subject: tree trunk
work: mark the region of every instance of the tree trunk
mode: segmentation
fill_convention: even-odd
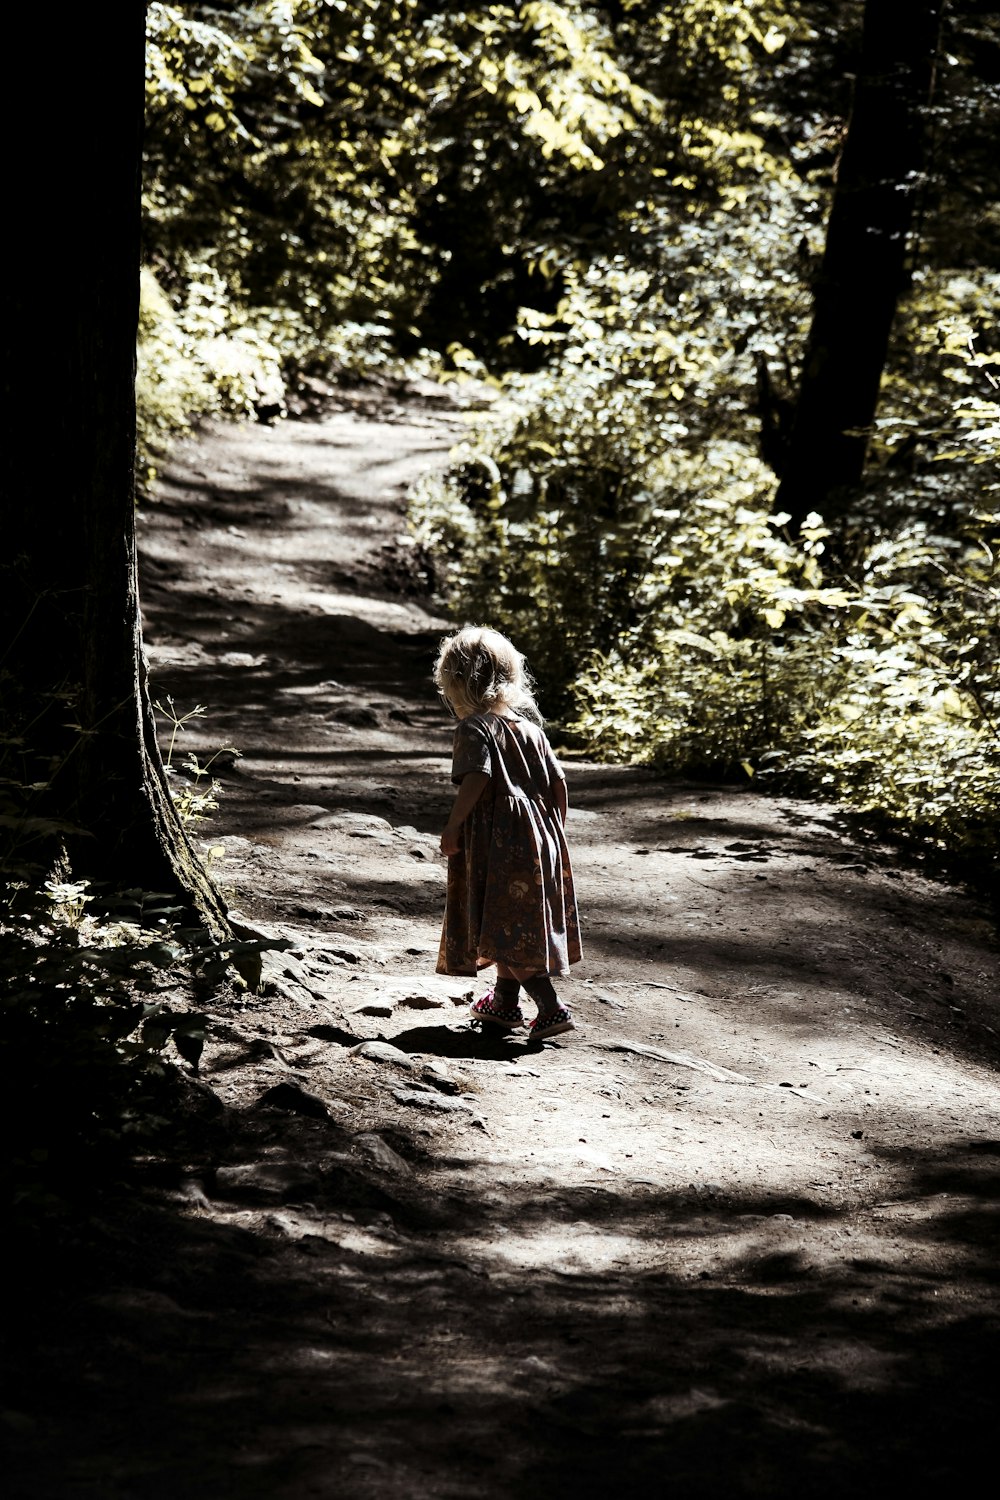
[[[20,784],[21,818],[6,817],[10,859],[30,861],[42,852],[45,836],[58,833],[68,848],[74,875],[181,894],[195,919],[218,939],[230,936],[223,905],[196,857],[171,802],[156,741],[142,649],[134,537],[135,359],[138,290],[145,7],[137,5],[103,13],[80,5],[62,11],[30,97],[6,90],[6,138],[10,145],[8,244],[16,246],[5,276],[4,481],[2,683],[7,706],[2,775]],[[40,21],[20,9],[9,16],[8,47],[11,58],[37,57]]]
[[[867,0],[860,62],[846,138],[836,182],[795,411],[776,498],[776,510],[788,512],[795,532],[811,510],[828,517],[841,511],[862,477],[897,301],[905,285],[907,248],[924,167],[925,116],[931,95],[943,0],[915,0],[904,8],[894,0]]]

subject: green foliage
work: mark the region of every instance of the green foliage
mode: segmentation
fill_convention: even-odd
[[[951,849],[987,850],[995,836],[997,351],[998,26],[973,0],[948,6],[908,290],[896,328],[864,490],[833,538],[817,516],[794,541],[771,512],[860,39],[862,0],[551,3],[449,7],[412,0],[282,0],[282,4],[150,6],[146,196],[147,261],[155,270],[142,387],[149,448],[193,412],[282,410],[278,383],[420,355],[426,368],[494,382],[499,399],[441,481],[427,481],[413,498],[414,527],[436,560],[440,595],[455,615],[508,628],[531,657],[552,714],[600,753],[820,790]]]
[[[330,336],[341,323],[376,327],[404,353],[459,344],[491,364],[537,365],[541,350],[511,336],[522,307],[549,314],[564,291],[564,273],[616,255],[676,281],[686,275],[692,304],[726,321],[746,302],[751,321],[763,311],[773,344],[797,335],[768,316],[753,270],[744,285],[734,264],[732,286],[742,294],[721,303],[698,285],[717,231],[723,260],[734,230],[787,238],[784,266],[774,270],[791,295],[811,270],[860,34],[861,0],[782,0],[736,5],[717,0],[634,1],[610,7],[584,0],[455,8],[412,0],[272,0],[266,4],[150,4],[148,11],[145,207],[146,257],[175,309],[183,308],[190,265],[211,264],[229,300],[258,329],[256,309],[287,330],[276,345],[302,363],[322,362]],[[933,127],[934,172],[924,190],[923,232],[936,264],[956,264],[955,247],[988,244],[998,171],[991,143],[999,105],[992,75],[995,23],[962,3],[950,8]],[[974,186],[956,163],[975,160]]]
[[[825,557],[831,534],[816,515],[793,542],[770,511],[774,478],[755,452],[736,438],[735,367],[677,328],[652,323],[616,353],[614,330],[603,316],[599,335],[564,308],[563,352],[543,373],[507,382],[508,395],[444,474],[417,486],[410,511],[417,536],[438,562],[440,592],[454,615],[507,629],[527,653],[542,685],[544,705],[591,754],[649,762],[668,772],[760,777],[766,784],[827,795],[857,809],[882,826],[929,841],[984,869],[996,852],[1000,825],[1000,579],[996,558],[995,470],[975,462],[998,451],[989,362],[956,336],[953,313],[941,322],[945,365],[961,363],[982,386],[941,401],[935,463],[913,477],[892,467],[878,470],[836,550],[850,562],[831,571]],[[614,278],[614,305],[620,317],[638,317],[622,278]],[[664,383],[680,368],[691,379],[682,404]],[[656,380],[658,349],[667,350],[668,375]],[[692,386],[703,393],[705,409],[694,407]]]
[[[88,1198],[122,1176],[130,1158],[175,1127],[182,1077],[179,1058],[196,1073],[209,1021],[198,1000],[226,976],[230,965],[288,943],[251,940],[217,944],[202,930],[178,926],[179,908],[165,895],[137,890],[117,891],[39,876],[9,882],[0,894],[0,1063],[5,1081],[8,1128],[0,1190],[8,1207],[33,1219],[61,1211],[81,1194]]]
[[[741,279],[791,317],[781,275],[786,240],[781,232],[759,234],[752,249],[753,227],[726,228],[714,219],[691,234],[684,225],[665,277],[617,262],[592,262],[583,276],[567,271],[565,294],[551,316],[524,311],[518,331],[524,339],[545,343],[550,355],[542,371],[509,377],[485,427],[473,433],[443,483],[431,478],[414,493],[413,516],[420,540],[437,556],[442,586],[458,616],[506,620],[531,657],[553,713],[566,715],[572,683],[585,657],[608,651],[653,608],[679,519],[704,496],[721,512],[768,507],[773,476],[747,440],[748,412],[755,381],[751,352],[769,344],[770,334],[756,323],[760,308],[747,293],[737,303],[732,282]],[[733,313],[706,319],[705,310],[712,298]]]
[[[872,444],[872,459],[892,467],[900,456],[919,450],[935,462],[966,465],[996,464],[1000,457],[1000,432],[998,428],[998,381],[993,372],[1000,366],[1000,271],[982,267],[973,275],[949,267],[924,269],[915,274],[911,293],[901,308],[893,357],[882,386],[880,409]],[[990,480],[967,469],[967,482],[979,489]],[[998,492],[994,475],[991,490]]]
[[[167,775],[173,802],[181,821],[189,830],[217,810],[221,785],[211,774],[213,764],[223,756],[230,762],[241,754],[234,746],[224,746],[215,751],[203,766],[194,752],[178,760],[176,752],[178,738],[190,721],[206,714],[205,705],[198,705],[184,714],[178,714],[172,696],[166,695],[165,702],[157,701],[153,706],[171,725],[170,737],[162,754],[164,770]]]
[[[803,30],[783,5],[631,5],[613,27],[600,6],[585,3],[494,5],[455,9],[408,0],[390,4],[288,0],[266,5],[153,5],[149,7],[145,197],[146,256],[176,310],[182,309],[189,264],[210,263],[236,309],[279,309],[302,361],[321,360],[329,334],[342,322],[380,327],[406,353],[458,344],[494,361],[527,359],[527,345],[507,342],[522,305],[551,310],[564,268],[643,236],[648,211],[689,198],[737,206],[748,167],[768,156],[759,128],[747,119],[745,76],[773,65],[789,37]]]
[[[973,513],[960,546],[913,521],[871,547],[861,560],[861,584],[802,587],[811,570],[789,546],[772,537],[762,515],[709,512],[676,533],[671,545],[698,565],[684,577],[683,627],[670,627],[671,612],[660,609],[648,629],[591,666],[578,684],[577,732],[613,758],[636,756],[670,770],[759,773],[774,784],[817,792],[861,811],[882,826],[932,841],[984,868],[996,851],[1000,812],[1000,571],[982,536],[1000,517]],[[806,548],[815,548],[826,532],[816,516],[806,530]]]
[[[48,881],[43,884],[13,883],[0,906],[0,1047],[9,1109],[3,1186],[5,1201],[45,1210],[74,1192],[78,1172],[92,1186],[120,1169],[126,1155],[159,1126],[169,1105],[171,1073],[162,1051],[172,1036],[195,1038],[204,1024],[201,1014],[169,1008],[157,995],[173,989],[169,976],[183,955],[168,926],[172,911],[163,899],[130,892],[148,925],[90,917],[87,910],[95,895],[85,884]]]
[[[179,1058],[196,1071],[205,1032],[204,998],[220,983],[235,983],[234,968],[252,985],[259,981],[262,950],[288,944],[255,939],[215,942],[204,929],[183,926],[184,910],[170,896],[138,890],[122,891],[69,878],[62,846],[85,831],[45,810],[47,795],[73,757],[78,741],[70,727],[62,760],[41,762],[31,736],[37,703],[11,674],[0,667],[4,712],[0,724],[0,1046],[8,1126],[0,1188],[8,1207],[36,1221],[118,1180],[133,1153],[144,1148],[176,1118],[184,1094]],[[177,804],[188,825],[211,812],[217,787],[208,779],[211,769],[186,756],[179,767]],[[51,702],[60,722],[73,715],[74,693],[68,684]],[[171,707],[175,738],[185,722]],[[16,568],[5,575],[12,590],[17,586]]]
[[[285,316],[268,319],[266,310],[257,310],[252,318],[231,300],[227,288],[209,263],[186,263],[182,305],[174,308],[150,268],[141,275],[136,387],[139,482],[148,484],[155,474],[155,465],[175,435],[189,429],[196,420],[215,415],[240,417],[258,414],[279,415],[285,411],[286,384],[284,370],[288,332]]]

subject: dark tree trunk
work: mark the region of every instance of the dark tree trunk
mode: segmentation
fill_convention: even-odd
[[[931,95],[943,0],[915,0],[903,7],[895,0],[867,0],[860,62],[846,138],[836,182],[794,417],[782,462],[775,509],[789,513],[794,531],[814,509],[827,517],[840,512],[861,479],[897,302],[906,282],[906,256],[924,165],[925,121]]]
[[[41,852],[42,819],[78,830],[63,832],[74,873],[126,885],[181,893],[198,921],[220,938],[229,935],[224,909],[185,835],[171,803],[155,736],[142,651],[134,540],[135,344],[138,303],[141,144],[143,107],[144,5],[106,11],[79,5],[65,8],[46,43],[44,68],[29,96],[5,90],[8,152],[8,246],[17,246],[6,267],[4,403],[7,435],[3,448],[2,630],[0,664],[6,706],[3,776],[37,788],[22,796],[25,821],[7,830],[15,859]],[[9,16],[8,47],[11,58],[37,57],[39,17],[20,9]]]

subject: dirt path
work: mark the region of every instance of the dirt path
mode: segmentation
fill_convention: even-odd
[[[974,1473],[975,1457],[992,1453],[997,1319],[995,1213],[1000,1174],[998,950],[988,916],[968,894],[901,867],[891,851],[853,837],[832,809],[568,759],[574,853],[588,956],[564,990],[580,1029],[545,1045],[481,1038],[466,1024],[467,983],[433,975],[445,870],[435,848],[447,808],[450,731],[428,680],[442,621],[411,593],[401,509],[406,483],[443,456],[461,429],[461,413],[438,402],[357,402],[316,422],[211,431],[181,447],[140,521],[144,598],[155,688],[182,712],[206,704],[179,744],[204,759],[227,744],[220,809],[203,832],[220,883],[245,921],[296,946],[269,961],[263,993],[219,997],[201,1076],[230,1110],[207,1123],[178,1174],[136,1207],[115,1288],[81,1299],[49,1369],[62,1409],[23,1436],[26,1495],[46,1496],[431,1497],[737,1495],[926,1493]],[[82,1339],[90,1341],[87,1376],[69,1391],[63,1367]]]

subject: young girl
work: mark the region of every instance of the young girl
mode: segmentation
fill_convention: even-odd
[[[570,1013],[558,1000],[550,975],[562,975],[582,956],[572,872],[564,833],[567,805],[565,779],[544,732],[522,656],[506,637],[488,628],[468,627],[442,641],[433,676],[441,695],[459,722],[455,729],[452,780],[460,786],[439,847],[449,857],[446,908],[437,967],[439,973],[469,976],[494,963],[499,974],[495,987],[471,1006],[474,1017],[508,1031],[524,1023],[517,996],[523,986],[539,1012],[528,1028],[533,1039],[551,1037],[573,1029]]]

